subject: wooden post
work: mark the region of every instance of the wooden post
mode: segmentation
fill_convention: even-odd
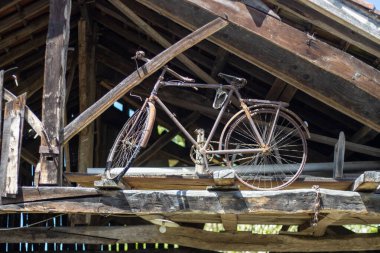
[[[63,126],[64,103],[65,97],[65,82],[67,51],[69,39],[71,4],[71,0],[50,0],[50,10],[48,32],[46,42],[45,65],[42,110],[42,122],[46,131],[47,137],[47,141],[41,140],[40,152],[41,156],[40,160],[41,172],[39,180],[39,184],[59,184],[61,180],[61,148],[61,140],[60,131]]]
[[[3,88],[4,76],[4,72],[2,69],[0,72],[0,146],[1,148],[2,137],[1,132],[2,134],[2,109],[3,93]],[[0,151],[1,153],[1,149]]]
[[[64,128],[64,144],[75,135],[94,120],[110,106],[127,92],[136,86],[179,54],[228,25],[229,22],[221,18],[216,18],[216,19],[193,32],[170,47],[152,59],[152,60],[145,64],[122,81],[114,88],[101,98],[75,119],[68,125]]]
[[[81,113],[95,102],[95,88],[96,84],[95,75],[95,47],[94,43],[95,35],[90,26],[90,24],[87,20],[82,18],[78,23],[78,49],[79,85],[79,93],[81,94],[79,98],[79,109]],[[94,124],[90,124],[80,132],[79,139],[78,172],[82,172],[85,173],[87,168],[93,167],[94,130]]]
[[[5,197],[12,197],[16,195],[18,191],[18,176],[21,154],[21,146],[22,136],[24,117],[26,93],[12,101],[6,103],[4,114],[4,127],[1,158],[0,175],[0,196]]]

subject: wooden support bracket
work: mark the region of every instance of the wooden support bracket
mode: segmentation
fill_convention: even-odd
[[[331,213],[329,214],[319,220],[314,226],[309,224],[311,223],[309,222],[308,222],[299,226],[299,231],[298,233],[294,233],[292,234],[301,235],[312,235],[317,237],[322,236],[326,233],[326,228],[335,222],[339,221],[344,215],[343,213]]]

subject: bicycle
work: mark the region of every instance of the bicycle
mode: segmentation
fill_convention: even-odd
[[[307,156],[307,147],[306,138],[310,138],[307,123],[302,121],[296,114],[285,108],[289,105],[283,102],[254,99],[243,99],[238,91],[247,84],[246,79],[220,73],[219,77],[223,78],[228,84],[205,84],[195,83],[194,79],[182,76],[165,65],[162,70],[149,96],[145,100],[141,108],[134,113],[127,121],[118,135],[110,151],[107,161],[104,177],[118,183],[142,148],[146,147],[154,125],[157,104],[164,111],[192,144],[191,155],[193,162],[204,165],[207,172],[211,172],[208,165],[215,155],[222,159],[223,163],[234,170],[236,178],[244,185],[254,190],[276,190],[284,188],[296,180],[301,173],[305,164]],[[215,89],[216,91],[213,107],[220,110],[207,139],[200,141],[195,140],[158,96],[159,89],[172,86],[181,87]],[[214,149],[210,143],[221,121],[223,114],[230,103],[233,95],[239,100],[241,109],[225,125],[218,140],[218,148]],[[138,51],[132,59],[148,62],[149,60],[142,51]],[[111,168],[119,168],[123,168],[121,174],[111,175]],[[165,81],[164,79],[166,72],[178,80]]]

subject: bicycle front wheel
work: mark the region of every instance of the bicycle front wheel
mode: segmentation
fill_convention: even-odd
[[[118,181],[126,172],[131,165],[133,161],[138,154],[142,145],[146,142],[150,135],[152,122],[154,121],[154,116],[151,115],[155,113],[154,106],[149,103],[144,103],[143,107],[135,112],[127,121],[119,133],[110,151],[108,158],[107,157],[106,175],[108,179],[112,179]],[[111,173],[111,168],[123,168],[122,172],[115,174]]]
[[[276,114],[276,109],[266,108],[261,108],[251,112],[252,119],[256,127],[264,142],[267,143],[269,149],[264,152],[227,154],[226,157],[227,162],[235,171],[237,179],[243,184],[251,189],[260,190],[276,190],[284,188],[296,180],[301,173],[305,164],[307,155],[307,148],[306,137],[299,124],[290,116],[284,112],[280,110],[270,143],[268,143],[269,133]],[[253,132],[246,114],[243,114],[232,123],[228,131],[224,142],[226,149],[256,149],[261,147]]]

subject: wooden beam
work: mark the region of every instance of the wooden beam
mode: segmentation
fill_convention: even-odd
[[[137,1],[166,16],[189,29],[194,29],[199,23],[217,16],[228,15],[231,24],[230,28],[211,38],[211,41],[242,58],[262,68],[299,89],[345,114],[380,132],[380,93],[379,88],[380,72],[361,61],[317,39],[311,38],[306,34],[272,17],[247,6],[241,2],[226,3],[214,0],[205,2],[200,0],[189,0],[183,1],[179,4],[172,0],[168,1],[158,0],[151,1],[143,0]],[[355,94],[354,100],[350,94]],[[330,85],[333,79],[334,85]]]
[[[0,4],[0,13],[7,9],[12,7],[22,1],[23,0],[3,0]]]
[[[326,231],[328,227],[336,222],[340,222],[338,221],[345,215],[341,213],[331,213],[321,218],[320,219],[315,225],[310,225],[310,221],[306,222],[307,228],[303,229],[301,228],[302,226],[303,225],[299,226],[299,231],[294,234],[301,235],[312,235],[318,237],[325,235]],[[293,232],[289,232],[289,234],[291,233]]]
[[[353,45],[366,51],[380,58],[380,51],[377,43],[373,41],[358,33],[356,29],[352,29],[348,26],[346,24],[342,24],[335,20],[338,17],[332,18],[314,8],[304,4],[299,1],[273,0],[268,1],[279,6],[279,7],[288,11],[293,15],[306,21],[342,39]]]
[[[44,129],[42,123],[38,118],[31,110],[28,106],[25,106],[25,114],[24,116],[29,125],[30,125],[33,129],[41,138],[41,139],[45,139]],[[7,101],[12,101],[12,100],[16,99],[16,96],[6,89],[4,89],[4,99]]]
[[[228,21],[218,18],[217,18],[179,41],[172,46],[155,57],[149,62],[145,64],[122,81],[118,85],[85,111],[64,128],[64,144],[95,119],[116,101],[122,97],[127,92],[160,68],[177,55],[223,28],[228,24]]]
[[[380,181],[380,172],[372,171],[366,171],[360,176],[356,179],[352,186],[352,190],[355,191],[368,191],[370,192],[375,191],[379,189]]]
[[[95,102],[95,92],[96,88],[95,71],[95,38],[96,34],[88,21],[84,19],[80,19],[78,23],[78,58],[79,80],[79,93],[81,94],[79,98],[79,112],[81,113],[87,109],[91,105]],[[89,167],[93,167],[94,153],[94,124],[90,124],[79,133],[78,161],[78,172],[85,172]]]
[[[177,222],[176,215],[186,215],[199,216],[211,214],[230,213],[256,215],[262,214],[281,215],[294,215],[295,209],[299,215],[308,215],[314,213],[314,202],[316,194],[313,189],[302,189],[278,191],[233,191],[217,192],[189,190],[182,191],[176,190],[149,190],[99,191],[95,189],[77,187],[71,191],[79,197],[58,198],[54,195],[60,195],[68,187],[52,187],[44,191],[47,196],[46,200],[26,202],[15,204],[0,205],[0,212],[28,212],[51,213],[79,213],[117,215],[121,214],[125,215],[136,214],[161,214],[168,217],[171,221]],[[380,200],[380,196],[376,194],[370,194],[323,189],[320,189],[323,212],[327,214],[332,213],[346,213],[356,217],[366,217],[365,220],[380,221],[380,210],[377,205],[372,204]],[[24,196],[28,191],[35,192],[34,187],[22,187]],[[95,197],[85,197],[91,193],[99,195]]]
[[[0,33],[2,33],[13,28],[15,26],[21,23],[25,20],[30,18],[43,11],[47,10],[48,5],[49,7],[49,2],[45,0],[42,0],[38,1],[34,1],[26,7],[21,11],[21,15],[16,15],[18,14],[11,15],[1,21],[0,26]],[[17,3],[15,2],[20,0],[18,0],[12,2]]]
[[[380,22],[377,17],[377,15],[372,16],[368,13],[364,13],[357,10],[359,9],[353,7],[352,3],[343,1],[333,0],[298,0],[303,4],[321,13],[339,23],[347,27],[369,39],[379,44],[380,42],[380,32],[377,28],[380,26]]]
[[[123,2],[115,0],[110,0],[110,3],[113,5],[121,12],[131,20],[141,29],[149,36],[151,37],[161,45],[165,48],[169,48],[172,44],[162,36],[158,32],[142,19],[133,11],[129,8]],[[180,54],[175,57],[180,61],[186,66],[196,75],[204,81],[208,83],[218,83],[216,80],[196,65],[196,64],[183,54]]]
[[[101,226],[67,227],[31,228],[25,228],[21,230],[6,231],[1,231],[0,242],[17,243],[21,241],[31,243],[42,243],[46,242],[63,243],[92,243],[96,244],[125,243],[167,243],[207,250],[230,251],[262,251],[285,252],[305,252],[305,248],[309,252],[323,252],[367,250],[368,249],[375,250],[380,249],[380,236],[377,234],[365,235],[367,234],[327,236],[317,238],[309,237],[296,237],[288,235],[261,235],[244,232],[231,232],[217,233],[189,227],[167,228],[165,233],[160,233],[157,226],[149,225],[144,225],[140,226]]]
[[[47,134],[48,140],[41,139],[40,154],[41,172],[39,180],[40,184],[60,184],[62,174],[62,149],[62,136],[61,129],[63,125],[64,107],[66,82],[65,78],[66,72],[67,51],[69,39],[71,6],[71,0],[50,0],[50,6],[49,23],[46,44],[44,80],[42,110],[42,121]]]
[[[18,193],[18,183],[20,163],[21,153],[21,148],[23,128],[26,97],[26,93],[14,100],[6,103],[4,113],[4,125],[2,139],[0,173],[1,177],[0,186],[0,196],[5,197],[12,197]]]

